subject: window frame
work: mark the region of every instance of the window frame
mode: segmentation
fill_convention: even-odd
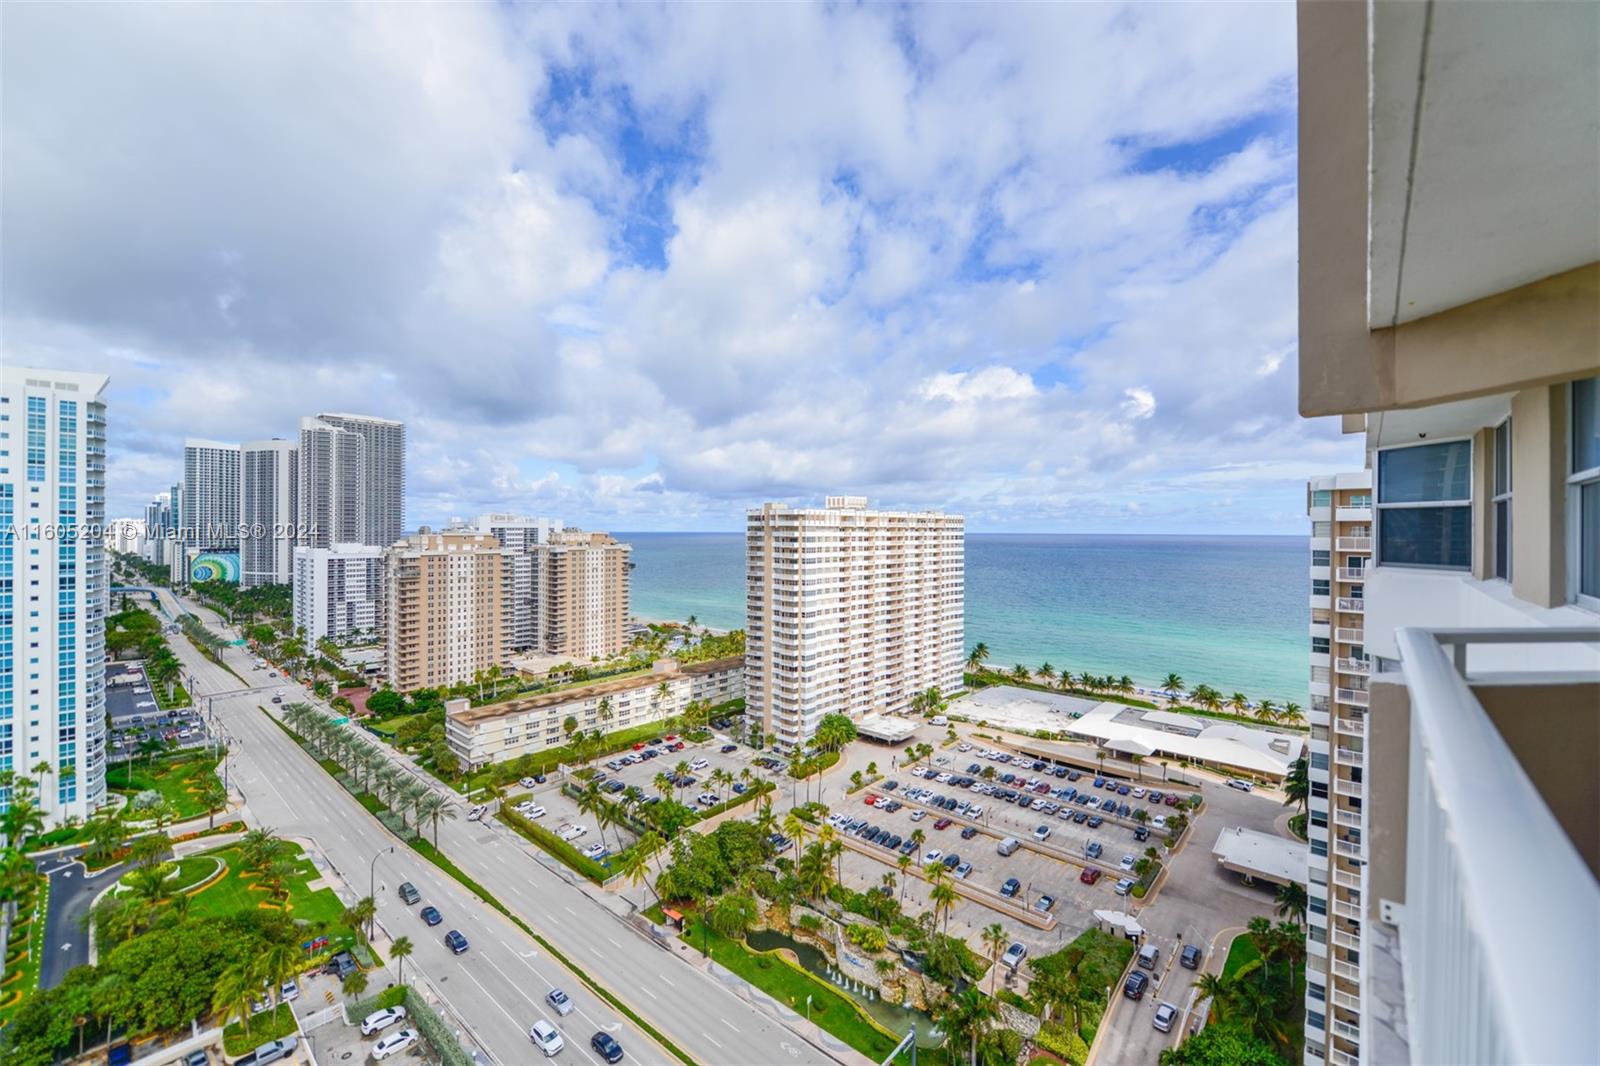
[[[1513,574],[1512,549],[1514,542],[1512,497],[1514,491],[1512,417],[1508,416],[1494,428],[1491,451],[1490,502],[1490,525],[1491,548],[1489,562],[1492,577],[1510,582]],[[1502,442],[1504,457],[1504,484],[1501,483]],[[1502,509],[1504,513],[1504,538],[1501,534]]]
[[[1577,456],[1577,425],[1576,414],[1578,385],[1580,381],[1596,381],[1596,406],[1600,409],[1600,377],[1574,380],[1567,387],[1567,439],[1564,451],[1565,482],[1566,486],[1567,564],[1568,600],[1575,605],[1600,614],[1600,597],[1582,592],[1583,528],[1582,489],[1592,484],[1600,493],[1600,465],[1579,470],[1573,469]],[[1600,536],[1600,530],[1595,530],[1595,536]]]
[[[1472,552],[1476,541],[1472,511],[1474,506],[1471,472],[1477,459],[1473,436],[1468,433],[1454,436],[1422,440],[1378,448],[1375,455],[1373,492],[1372,565],[1403,569],[1472,574]],[[1414,448],[1463,443],[1467,444],[1469,476],[1466,500],[1402,502],[1390,503],[1381,500],[1383,454]],[[1469,548],[1467,563],[1462,566],[1434,563],[1393,562],[1385,559],[1382,552],[1383,538],[1382,528],[1384,512],[1388,510],[1410,510],[1448,508],[1466,508],[1468,515]]]

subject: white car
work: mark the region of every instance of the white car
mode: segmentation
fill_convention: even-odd
[[[546,1001],[559,1016],[564,1016],[572,1012],[575,1005],[564,991],[558,988],[554,988],[546,995]]]
[[[1158,829],[1163,829],[1167,828],[1168,823],[1165,815],[1156,815],[1151,818],[1151,825]]]
[[[927,770],[920,766],[912,768],[911,772],[912,776],[919,778],[923,778],[927,776]]]
[[[1126,896],[1130,893],[1135,884],[1135,880],[1124,878],[1117,881],[1114,887],[1115,894]]]
[[[540,1019],[531,1026],[529,1032],[530,1039],[544,1054],[547,1058],[552,1057],[564,1050],[564,1042],[560,1033],[546,1020]]]
[[[606,854],[606,849],[604,845],[598,842],[588,846],[582,851],[585,857],[596,861]]]
[[[957,751],[964,753],[971,751],[971,745],[967,743],[963,742],[957,745]]]
[[[292,1002],[299,998],[300,992],[299,986],[295,980],[292,978],[280,985],[280,1000],[284,1002]]]
[[[373,1047],[371,1054],[375,1060],[381,1060],[398,1053],[410,1047],[418,1041],[418,1032],[413,1029],[403,1029],[379,1040]]]
[[[487,805],[480,804],[474,806],[469,813],[467,817],[468,821],[479,821],[487,810]]]
[[[518,780],[519,787],[521,787],[530,789],[536,787],[537,782],[531,777],[524,777]]]
[[[923,820],[926,816],[926,810],[918,809],[913,811],[909,817],[912,822],[917,822]]]
[[[1123,855],[1119,863],[1120,868],[1125,871],[1132,871],[1135,865],[1135,858],[1131,855]]]
[[[936,775],[936,781],[940,783],[948,783],[951,779],[951,774],[947,772],[941,772]]]
[[[516,809],[525,817],[531,819],[536,819],[544,816],[547,812],[545,806],[530,803],[518,804]]]
[[[1143,798],[1147,793],[1145,788],[1141,786],[1136,786],[1131,791],[1131,796],[1134,798]]]
[[[1231,779],[1226,782],[1229,787],[1245,792],[1251,792],[1254,786],[1249,782],[1239,779]]]
[[[706,769],[709,765],[708,760],[701,758],[697,758],[691,762],[691,770],[698,771]]]
[[[569,842],[578,839],[587,833],[587,828],[580,825],[569,825],[558,834],[561,839]]]
[[[942,859],[943,853],[941,849],[928,849],[922,856],[922,864],[926,865]]]
[[[980,804],[973,804],[966,812],[967,817],[978,818],[982,816],[985,808]]]
[[[1044,825],[1038,825],[1032,834],[1041,842],[1047,840],[1051,834],[1051,827]]]
[[[396,1006],[375,1011],[364,1018],[361,1024],[362,1036],[369,1036],[407,1017],[406,1007]]]

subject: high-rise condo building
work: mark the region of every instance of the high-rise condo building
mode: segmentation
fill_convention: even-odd
[[[1341,415],[1346,431],[1362,434],[1372,483],[1370,535],[1362,537],[1361,488],[1344,477],[1311,486],[1329,492],[1329,699],[1311,708],[1311,807],[1305,1063],[1331,1065],[1594,1061],[1600,1038],[1600,821],[1600,455],[1600,184],[1595,181],[1596,130],[1600,121],[1600,8],[1595,5],[1414,4],[1382,0],[1366,4],[1299,3],[1299,384],[1302,415]],[[1371,551],[1360,581],[1340,579],[1364,553]]]
[[[299,543],[304,546],[323,548],[340,543],[371,543],[366,538],[365,444],[359,434],[315,418],[302,418],[299,433],[297,490],[298,494],[297,515],[301,528]]]
[[[570,529],[551,533],[547,541],[533,548],[535,593],[539,630],[535,635],[536,646],[551,655],[567,656],[579,661],[618,655],[627,645],[626,628],[630,610],[631,545],[620,543],[606,533]]]
[[[105,375],[7,365],[0,367],[0,428],[12,445],[0,459],[0,770],[31,777],[41,785],[38,800],[48,824],[86,816],[105,802],[106,742],[104,676],[104,636],[109,597],[105,548],[99,531],[104,524],[106,443]],[[0,810],[10,806],[15,791],[0,789]],[[34,775],[33,766],[47,763],[49,772]]]
[[[797,508],[771,502],[747,514],[746,690],[749,711],[783,750],[793,749],[812,736],[823,715],[904,712],[914,695],[935,687],[948,696],[963,689],[964,631],[964,521],[961,516],[932,512],[869,511],[864,497],[829,496],[824,508]]]
[[[141,548],[141,555],[148,563],[161,564],[167,561],[166,553],[172,536],[176,529],[176,519],[172,501],[173,493],[159,493],[144,509],[144,536]]]
[[[298,472],[296,443],[287,440],[273,439],[246,443],[240,445],[240,580],[243,587],[289,583],[291,579],[298,498],[297,488]]]
[[[361,441],[362,520],[360,542],[387,548],[405,533],[406,446],[406,428],[402,422],[361,415],[326,413],[316,415],[316,421],[356,435]]]
[[[108,521],[105,531],[104,543],[108,551],[124,554],[137,554],[142,551],[144,542],[144,519],[121,518]]]
[[[537,569],[539,558],[534,549],[549,542],[552,534],[563,530],[564,524],[558,519],[497,513],[479,515],[468,528],[495,536],[502,546],[512,551],[510,562],[512,573],[512,608],[508,645],[513,650],[522,651],[536,648],[540,630]]]
[[[388,682],[400,691],[453,685],[505,662],[510,610],[510,553],[488,534],[423,532],[397,542],[386,551],[384,618]]]
[[[188,438],[184,450],[183,500],[179,523],[181,549],[209,549],[228,551],[237,550],[240,498],[240,449],[238,445]]]
[[[305,630],[305,638],[311,645],[323,639],[342,641],[379,638],[382,634],[384,591],[384,548],[358,544],[340,544],[327,548],[297,547],[293,556],[293,617],[295,628]]]

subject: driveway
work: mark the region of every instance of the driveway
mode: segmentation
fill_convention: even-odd
[[[40,966],[39,987],[45,989],[59,985],[72,968],[90,963],[89,935],[84,923],[96,896],[120,877],[127,866],[120,864],[89,876],[80,860],[82,848],[48,856],[36,862],[36,868],[50,878],[50,899],[45,928],[44,953]]]

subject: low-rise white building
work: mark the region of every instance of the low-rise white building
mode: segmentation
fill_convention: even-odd
[[[735,657],[682,666],[672,659],[661,660],[647,673],[475,707],[465,697],[446,702],[446,740],[463,765],[474,768],[562,746],[568,738],[563,725],[569,717],[575,719],[579,730],[613,732],[679,715],[693,700],[717,705],[743,696],[743,658]]]
[[[303,629],[308,643],[313,644],[322,639],[344,640],[364,636],[376,637],[382,626],[384,550],[378,547],[345,543],[326,548],[298,547],[294,553],[293,593],[293,616],[296,629]]]

